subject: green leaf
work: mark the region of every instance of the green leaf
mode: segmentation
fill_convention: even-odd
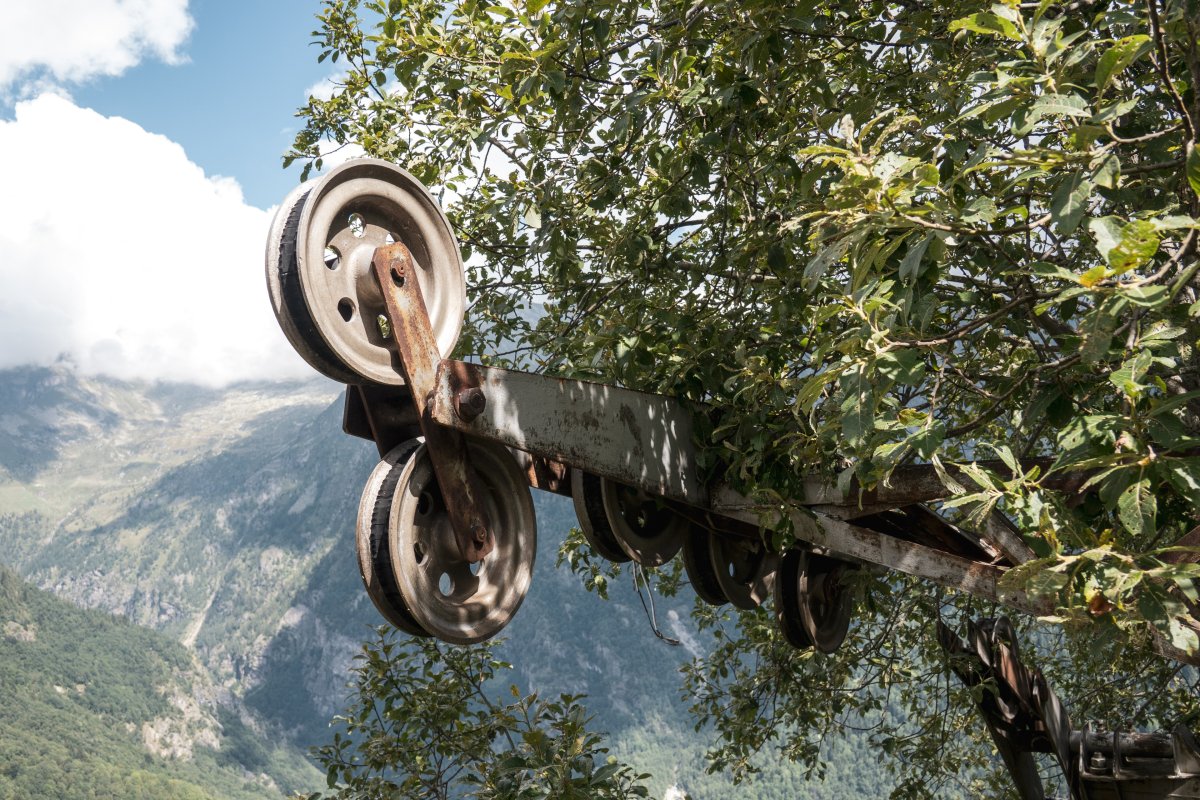
[[[1151,49],[1151,38],[1143,34],[1138,34],[1125,37],[1114,44],[1099,58],[1095,72],[1095,82],[1097,94],[1103,94],[1113,76],[1118,74]]]
[[[1166,286],[1140,286],[1120,287],[1121,292],[1131,303],[1140,307],[1151,308],[1158,307],[1170,299],[1170,288]]]
[[[1194,654],[1200,647],[1200,638],[1192,627],[1184,624],[1177,618],[1172,618],[1169,623],[1170,641],[1176,648],[1190,654]]]
[[[1013,40],[1021,41],[1022,37],[1020,32],[1013,22],[990,12],[978,12],[954,21],[949,25],[949,31],[953,33],[962,30],[966,30],[977,33],[993,35],[1000,35]]]
[[[927,428],[919,431],[908,438],[907,442],[914,450],[921,459],[929,459],[941,446],[945,437],[945,424],[938,422]]]
[[[1183,459],[1162,460],[1162,468],[1166,470],[1168,480],[1172,487],[1194,507],[1200,507],[1200,458],[1187,458]]]
[[[1079,327],[1084,337],[1081,353],[1084,364],[1092,364],[1106,357],[1117,322],[1117,317],[1129,303],[1123,297],[1110,297],[1084,317]]]
[[[1088,117],[1092,115],[1085,100],[1077,95],[1049,94],[1040,97],[1033,105],[1032,112],[1038,119],[1045,116],[1059,117],[1063,116],[1078,117]]]
[[[978,197],[970,202],[963,210],[961,220],[966,223],[992,223],[998,214],[998,208],[991,197]]]
[[[1100,414],[1074,418],[1064,426],[1058,437],[1058,447],[1061,459],[1065,462],[1077,462],[1082,458],[1100,454],[1110,454],[1112,450],[1112,442],[1124,426],[1124,418],[1113,414]]]
[[[864,378],[861,366],[859,368],[842,376],[840,381],[844,394],[844,398],[841,404],[842,430],[848,444],[852,447],[861,446],[874,429],[874,405],[873,388],[868,380]]]
[[[935,234],[929,233],[915,243],[910,238],[907,252],[899,267],[899,276],[901,280],[906,282],[920,274],[920,264]]]
[[[1121,169],[1120,159],[1113,153],[1108,153],[1097,162],[1093,160],[1093,181],[1098,186],[1109,189],[1116,189]]]
[[[1086,177],[1082,171],[1078,171],[1061,183],[1052,198],[1050,206],[1051,217],[1058,232],[1062,235],[1070,234],[1077,228],[1087,206],[1087,202],[1094,188],[1092,180]]]
[[[1091,288],[1109,276],[1109,272],[1108,268],[1102,265],[1096,265],[1077,277],[1077,281],[1085,288]]]
[[[1112,372],[1109,376],[1109,381],[1132,400],[1137,400],[1148,387],[1140,382],[1147,372],[1152,363],[1153,355],[1147,350],[1141,350],[1134,357],[1123,362],[1120,368]]]
[[[1152,223],[1144,220],[1136,220],[1125,225],[1121,231],[1120,239],[1107,255],[1107,260],[1116,275],[1140,267],[1149,261],[1158,250],[1160,240],[1158,232]]]
[[[1087,221],[1086,226],[1095,239],[1098,252],[1107,262],[1109,254],[1119,241],[1122,233],[1123,223],[1119,218],[1111,216],[1092,218]]]
[[[880,355],[876,362],[876,370],[891,383],[914,386],[919,384],[925,375],[925,365],[921,352],[914,348],[904,348],[897,350],[889,351]]]
[[[1140,536],[1144,533],[1151,534],[1155,531],[1155,520],[1157,509],[1157,503],[1148,480],[1141,480],[1131,485],[1122,492],[1118,500],[1118,515],[1125,528],[1133,535]]]
[[[803,274],[803,287],[810,292],[816,288],[821,278],[830,266],[839,261],[858,240],[864,235],[864,231],[857,231],[841,237],[821,249],[808,263]]]

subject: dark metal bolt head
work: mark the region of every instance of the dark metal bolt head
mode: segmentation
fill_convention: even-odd
[[[487,529],[478,521],[474,521],[470,527],[470,532],[474,542],[477,546],[481,546],[487,541]]]
[[[476,419],[486,409],[486,398],[480,388],[476,387],[461,389],[455,396],[454,401],[455,412],[463,421],[470,422]]]

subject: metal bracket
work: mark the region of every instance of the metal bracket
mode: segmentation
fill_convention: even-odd
[[[468,459],[465,438],[460,432],[437,424],[429,415],[430,399],[436,386],[441,360],[410,251],[403,243],[396,243],[375,249],[372,261],[388,309],[388,318],[380,322],[397,346],[399,366],[409,388],[419,424],[461,555],[470,563],[478,562],[494,548],[490,519],[481,500],[483,493],[477,476]]]

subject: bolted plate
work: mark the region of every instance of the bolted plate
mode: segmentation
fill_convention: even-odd
[[[369,478],[361,498],[356,528],[357,552],[361,578],[372,602],[388,622],[398,629],[415,636],[429,635],[416,621],[400,593],[393,568],[388,533],[392,502],[396,485],[407,462],[420,445],[419,440],[411,440],[394,447],[375,468]]]
[[[450,643],[469,644],[487,639],[499,632],[518,610],[530,586],[536,551],[536,523],[531,496],[523,470],[509,451],[501,445],[474,441],[468,443],[468,458],[479,479],[483,496],[476,499],[486,506],[495,548],[480,561],[472,565],[462,556],[424,444],[408,460],[394,488],[389,525],[390,552],[402,597],[419,625],[434,636]]]
[[[268,245],[268,285],[278,288],[282,303],[272,296],[280,322],[293,345],[315,368],[337,379],[396,385],[403,383],[396,349],[390,340],[398,326],[387,318],[384,298],[370,262],[375,249],[399,241],[410,250],[440,356],[449,355],[457,341],[466,307],[465,284],[459,247],[449,223],[428,191],[409,173],[383,160],[357,159],[342,164],[309,185],[287,213],[296,223],[274,225]],[[278,253],[272,277],[272,252]],[[279,309],[287,310],[286,322]]]

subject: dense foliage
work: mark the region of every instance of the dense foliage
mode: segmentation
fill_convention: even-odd
[[[640,775],[608,755],[600,736],[587,730],[588,719],[579,697],[564,695],[550,701],[511,687],[511,702],[497,701],[491,684],[508,665],[496,658],[494,643],[469,648],[441,645],[429,639],[411,639],[384,628],[376,641],[365,644],[358,660],[352,706],[331,743],[317,751],[335,798],[412,798],[418,800],[470,797],[491,800],[534,800],[547,797],[573,799],[648,797]]]
[[[1181,650],[1197,651],[1195,565],[1166,558],[1195,522],[1200,501],[1200,379],[1197,239],[1200,213],[1200,15],[1194,0],[996,3],[627,1],[517,3],[328,0],[315,40],[342,69],[331,96],[311,99],[291,159],[318,166],[333,148],[351,143],[401,164],[442,193],[472,263],[472,353],[516,341],[518,346],[492,358],[565,375],[590,376],[705,403],[715,410],[701,443],[742,490],[782,504],[808,475],[872,486],[904,463],[961,465],[944,510],[976,521],[1001,507],[1041,558],[1011,573],[1008,584],[1056,599],[1059,621],[1105,644],[1098,659],[1076,638],[1040,633],[1047,670],[1082,713],[1128,724],[1168,724],[1193,710],[1195,695],[1172,693],[1195,675],[1149,661],[1117,637],[1151,627]],[[763,613],[744,615],[735,629],[701,612],[716,633],[714,650],[690,673],[699,711],[724,737],[715,763],[740,766],[743,754],[778,736],[792,757],[813,760],[812,735],[879,708],[895,687],[913,710],[945,709],[915,730],[879,719],[880,746],[914,765],[913,794],[938,784],[940,747],[957,745],[966,722],[931,643],[929,619],[981,610],[911,582],[865,578],[862,622],[845,651],[828,660],[783,649]],[[520,310],[542,304],[536,323]],[[1081,691],[1105,680],[1112,692]]]

